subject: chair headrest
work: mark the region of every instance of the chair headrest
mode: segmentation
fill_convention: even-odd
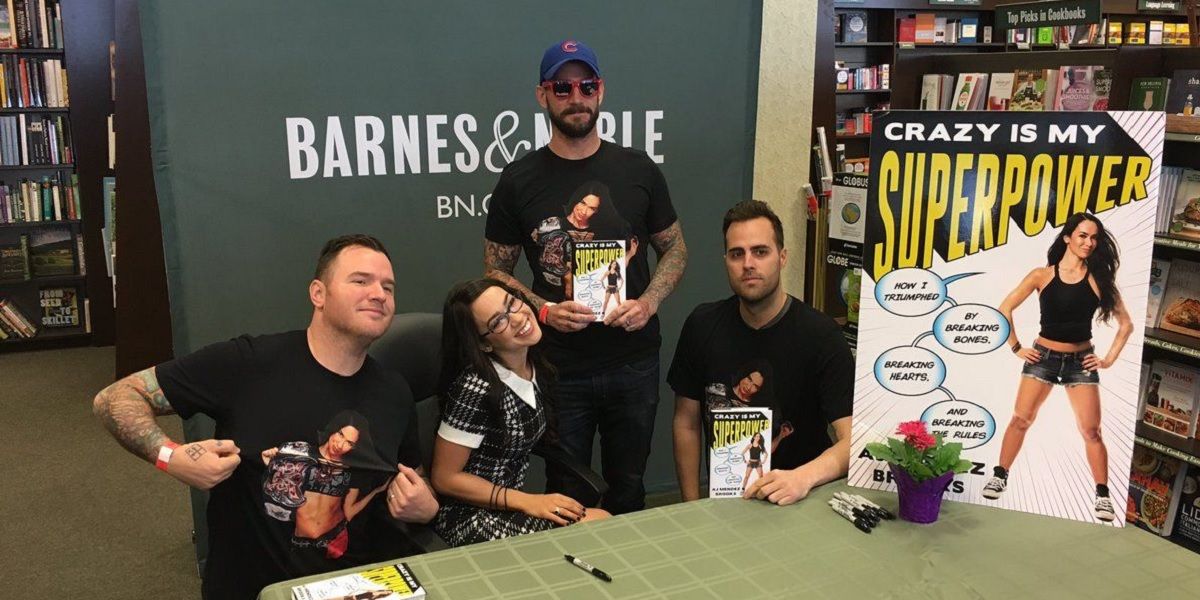
[[[371,346],[369,354],[383,366],[399,372],[408,381],[414,400],[418,402],[436,394],[440,365],[442,318],[440,314],[430,313],[404,313],[395,315],[389,330]]]

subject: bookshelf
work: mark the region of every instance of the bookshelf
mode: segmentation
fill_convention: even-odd
[[[1007,41],[1007,36],[995,27],[995,9],[1020,0],[982,0],[976,5],[933,5],[927,0],[868,0],[864,2],[821,0],[818,25],[813,108],[813,127],[825,127],[829,136],[844,144],[847,158],[869,157],[869,136],[860,131],[838,132],[839,115],[873,108],[886,102],[896,109],[917,108],[922,74],[931,73],[955,74],[966,71],[990,72],[1014,71],[1019,68],[1055,67],[1073,64],[1101,65],[1114,70],[1120,82],[1114,81],[1112,97],[1121,99],[1121,108],[1128,92],[1128,81],[1159,69],[1142,61],[1148,55],[1155,64],[1164,53],[1186,56],[1195,48],[1165,45],[1080,46],[1041,45],[1034,43],[1024,50]],[[976,24],[976,42],[923,44],[899,42],[901,19],[912,18],[918,14],[930,14],[933,18],[962,22],[972,19]],[[836,75],[825,66],[837,62],[853,68],[890,64],[890,90],[836,92]],[[1184,11],[1139,12],[1137,0],[1102,0],[1103,18],[1122,24],[1123,34],[1128,35],[1128,23],[1158,20],[1173,24],[1184,23],[1187,18]],[[865,15],[866,41],[845,41],[845,16],[854,14]],[[985,27],[992,29],[992,42],[983,42]],[[818,190],[819,177],[814,174],[812,183]]]
[[[95,168],[106,160],[103,117],[97,122],[96,112],[111,112],[101,101],[108,97],[109,79],[107,64],[99,64],[94,58],[107,55],[107,45],[112,36],[112,30],[98,25],[111,21],[112,6],[107,0],[48,0],[48,14],[56,13],[62,17],[52,27],[48,17],[46,26],[59,32],[62,48],[26,47],[0,49],[0,61],[56,61],[67,74],[66,106],[30,106],[19,103],[0,108],[0,118],[61,120],[63,133],[70,136],[60,146],[72,148],[72,158],[48,164],[7,164],[0,167],[0,181],[12,186],[24,179],[41,182],[43,177],[59,177],[68,186],[73,176],[78,181],[71,192],[78,202],[78,217],[35,221],[10,218],[0,225],[0,246],[12,247],[14,241],[65,233],[70,236],[70,252],[75,266],[72,272],[39,277],[31,275],[28,280],[0,280],[0,297],[15,305],[39,330],[31,339],[13,335],[0,342],[0,353],[88,345],[111,345],[113,324],[111,282],[107,275],[99,242],[103,221],[99,190],[100,171]],[[56,289],[74,290],[79,324],[56,327],[42,326],[42,295]],[[60,197],[60,206],[65,208],[65,198]],[[86,305],[90,307],[90,329]],[[47,85],[43,92],[53,91]]]

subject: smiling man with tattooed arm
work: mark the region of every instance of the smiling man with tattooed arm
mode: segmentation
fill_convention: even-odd
[[[600,506],[617,515],[644,507],[644,475],[658,401],[660,333],[656,312],[681,279],[687,260],[687,250],[662,172],[646,153],[601,140],[595,127],[606,89],[593,51],[579,41],[567,40],[549,47],[540,64],[535,96],[553,126],[549,144],[506,166],[493,192],[486,224],[485,273],[527,294],[537,310],[539,321],[546,325],[542,343],[560,375],[554,392],[560,444],[580,461],[590,464],[595,431],[600,432],[603,475],[610,488]],[[582,244],[623,249],[626,262],[620,278],[627,296],[598,320],[587,306],[576,301],[575,268],[581,262],[575,246]],[[548,489],[578,499],[587,497],[586,487],[564,472],[547,471]],[[526,253],[534,278],[528,287],[512,275],[522,250]],[[659,256],[652,275],[644,248],[649,243]],[[587,290],[604,298],[605,288]]]
[[[266,585],[288,579],[393,558],[403,551],[401,534],[382,519],[426,524],[438,510],[438,502],[418,470],[420,463],[414,404],[407,384],[400,375],[386,370],[365,354],[371,343],[386,332],[394,314],[394,274],[385,248],[373,237],[352,234],[326,243],[308,290],[314,313],[308,329],[266,336],[244,336],[210,346],[119,380],[96,395],[93,411],[124,448],[190,486],[211,492],[207,507],[209,550],[201,592],[206,599],[251,599]],[[201,412],[216,420],[215,438],[177,446],[156,423],[155,417],[176,413],[185,419]]]

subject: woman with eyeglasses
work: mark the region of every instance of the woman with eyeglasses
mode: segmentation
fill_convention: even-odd
[[[433,524],[438,534],[452,546],[465,545],[608,517],[609,513],[597,508],[589,509],[563,494],[531,494],[522,492],[531,450],[546,435],[552,440],[554,435],[543,387],[554,371],[536,346],[543,336],[534,312],[521,293],[494,279],[477,279],[457,284],[449,293],[443,308],[442,361],[439,389],[443,392],[442,418],[434,448],[431,482],[444,499]]]

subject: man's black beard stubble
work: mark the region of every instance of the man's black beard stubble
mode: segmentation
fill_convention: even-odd
[[[598,120],[598,113],[584,107],[567,113],[563,113],[561,117],[548,110],[546,110],[552,123],[556,128],[566,136],[573,139],[578,139],[583,138],[589,135],[595,127]],[[591,118],[582,125],[576,125],[566,121],[564,117],[580,112],[589,114]]]
[[[782,281],[777,280],[776,285],[764,291],[759,297],[752,299],[739,295],[739,299],[748,307],[753,309],[766,304],[770,302],[771,298],[778,288]]]

